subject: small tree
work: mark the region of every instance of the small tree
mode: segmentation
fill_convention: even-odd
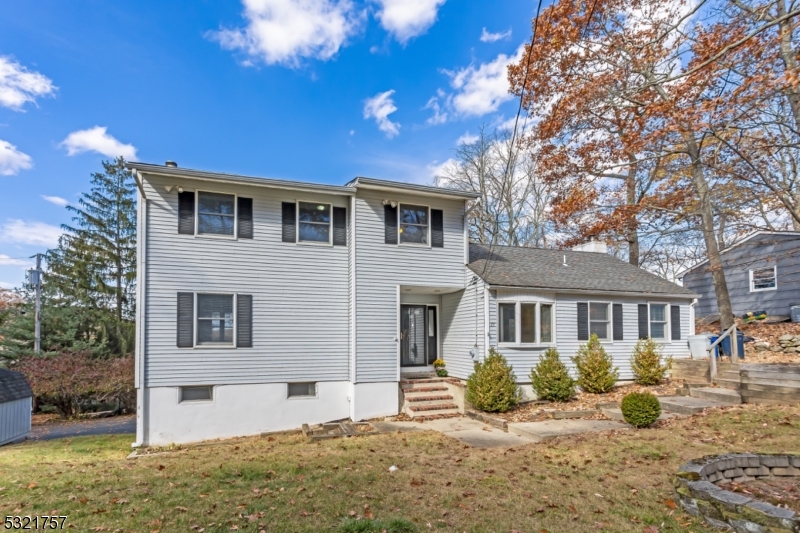
[[[532,386],[539,399],[558,401],[568,401],[575,393],[575,381],[570,376],[567,368],[560,359],[558,352],[555,348],[548,348],[543,355],[539,355],[539,363],[531,371],[530,375]]]
[[[667,358],[664,365],[661,364],[661,355],[662,347],[650,338],[639,340],[634,349],[631,361],[635,382],[644,385],[656,385],[661,382],[665,374],[670,367],[671,358]]]
[[[490,412],[503,412],[518,404],[522,397],[521,389],[517,385],[512,366],[507,361],[495,348],[490,348],[489,353],[483,362],[476,361],[474,365],[474,373],[467,379],[466,400],[479,410]]]
[[[578,374],[577,384],[586,392],[593,393],[605,393],[610,391],[618,379],[618,368],[613,367],[613,360],[605,351],[596,334],[592,334],[586,344],[581,346],[576,354],[572,359],[577,368]]]

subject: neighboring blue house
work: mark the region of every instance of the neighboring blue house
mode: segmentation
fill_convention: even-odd
[[[624,378],[631,378],[629,359],[636,339],[650,335],[664,343],[666,354],[688,357],[687,336],[693,332],[691,309],[694,293],[603,253],[478,246],[468,244],[466,215],[475,193],[359,177],[342,187],[190,170],[175,166],[130,163],[138,185],[137,354],[137,445],[159,445],[252,434],[347,418],[355,421],[396,414],[402,409],[402,377],[432,371],[434,358],[443,358],[452,377],[467,379],[474,363],[493,345],[507,356],[529,397],[529,371],[545,348],[556,345],[566,362],[593,331],[602,338]]]
[[[736,244],[721,251],[722,264],[734,314],[738,316],[745,313],[765,310],[769,315],[790,316],[790,306],[800,303],[800,232],[759,231],[752,234]],[[682,276],[683,284],[686,288],[701,295],[694,311],[698,318],[718,314],[716,296],[709,264],[706,260],[685,271]]]

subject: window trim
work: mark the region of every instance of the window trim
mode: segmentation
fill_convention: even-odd
[[[769,268],[768,266],[749,270],[749,286],[750,292],[763,292],[777,290],[778,286],[777,279],[777,265],[774,265],[771,267],[773,272],[774,286],[769,288],[762,288],[758,289],[754,287],[754,271],[759,270],[765,270]]]
[[[549,300],[498,299],[496,303],[497,345],[501,347],[535,348],[542,347],[556,347],[556,302]],[[500,342],[500,336],[501,326],[500,319],[500,304],[515,304],[515,342]],[[536,309],[535,335],[536,341],[532,343],[528,342],[522,342],[521,306],[524,305],[535,305]],[[552,305],[551,317],[552,341],[546,342],[541,342],[541,305]]]
[[[286,382],[286,400],[314,400],[319,399],[319,386],[317,381],[295,381],[291,382]],[[306,384],[310,383],[314,385],[314,395],[299,395],[289,396],[289,385],[294,384],[302,384],[304,383]]]
[[[204,238],[228,240],[238,240],[238,227],[239,223],[238,202],[238,194],[225,191],[205,190],[195,189],[195,196],[194,230],[195,238]],[[223,235],[208,233],[199,233],[199,219],[200,215],[199,208],[199,193],[220,194],[233,196],[234,208],[234,212],[233,216],[234,220],[233,235]]]
[[[184,386],[178,386],[177,389],[178,401],[178,405],[214,404],[216,399],[215,389],[215,385],[186,385]],[[211,398],[207,400],[182,400],[182,390],[185,388],[192,388],[195,387],[208,387],[211,392]]]
[[[214,291],[197,291],[193,293],[194,295],[194,303],[193,318],[194,330],[193,349],[221,349],[225,350],[232,349],[237,349],[238,313],[237,314],[238,293]],[[198,305],[198,295],[217,295],[232,296],[233,314],[232,342],[229,344],[198,344],[198,338],[199,334],[198,319],[199,306]]]
[[[333,204],[328,202],[317,202],[297,199],[299,200],[295,200],[295,243],[300,245],[323,246],[333,246]],[[314,241],[300,241],[300,211],[299,204],[301,203],[327,205],[329,208],[330,220],[328,224],[329,230],[329,238],[328,242]],[[314,224],[322,225],[323,224],[315,223]]]
[[[421,248],[431,248],[431,206],[426,204],[406,202],[398,202],[397,209],[397,246],[407,246]],[[401,230],[403,224],[401,220],[402,205],[408,205],[420,207],[425,207],[427,210],[427,227],[426,244],[414,243],[403,243],[401,237]]]
[[[667,302],[657,301],[647,301],[648,309],[648,338],[659,343],[667,343],[671,342],[671,315],[670,310],[671,304]],[[665,305],[665,337],[661,338],[654,338],[652,335],[652,318],[651,305]]]
[[[592,334],[591,323],[593,322],[591,318],[591,304],[602,304],[607,306],[607,314],[608,320],[606,321],[607,325],[607,338],[605,339],[597,338],[602,343],[614,344],[613,335],[613,309],[611,301],[603,301],[591,300],[587,302],[587,325],[590,339]],[[597,323],[601,321],[593,321]]]

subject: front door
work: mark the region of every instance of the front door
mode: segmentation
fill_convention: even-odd
[[[438,354],[437,324],[436,307],[423,305],[401,305],[400,330],[401,354],[401,367],[426,366],[432,364]]]

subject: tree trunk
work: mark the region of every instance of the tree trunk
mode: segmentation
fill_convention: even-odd
[[[635,215],[631,215],[627,225],[626,236],[629,252],[629,264],[640,267],[640,246],[638,232],[638,222]],[[630,163],[626,183],[626,205],[632,208],[636,203],[636,157],[629,153],[629,159]]]
[[[789,18],[779,23],[780,43],[780,52],[781,58],[784,63],[786,72],[797,72],[798,66],[797,56],[792,44],[792,33],[795,23],[793,19]],[[789,83],[784,90],[786,96],[790,105],[797,130],[800,130],[800,90]],[[778,18],[785,16],[787,12],[784,0],[776,0]]]
[[[714,219],[708,183],[704,175],[698,146],[692,132],[684,132],[683,134],[688,154],[691,160],[691,173],[698,196],[701,225],[714,286],[720,318],[720,323],[722,330],[726,330],[733,325],[734,321],[732,307],[725,277],[719,249],[715,234]]]

